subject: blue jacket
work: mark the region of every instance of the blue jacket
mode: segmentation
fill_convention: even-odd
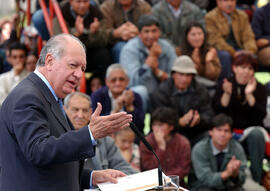
[[[255,34],[256,39],[264,38],[269,40],[270,42],[270,19],[269,21],[270,15],[270,3],[266,3],[268,4],[263,7],[258,9],[257,9],[254,14],[252,20],[252,25],[251,25],[253,30]]]
[[[120,58],[120,64],[124,67],[127,72],[130,79],[130,83],[129,86],[131,87],[139,85],[143,85],[147,88],[149,93],[153,92],[158,86],[161,81],[155,77],[152,73],[152,69],[148,65],[144,64],[146,59],[148,56],[147,49],[144,45],[139,37],[137,37],[128,41],[121,51]],[[175,50],[170,43],[163,39],[159,39],[158,42],[162,49],[162,52],[158,59],[159,64],[158,68],[169,74],[170,74],[173,64],[176,58]]]
[[[109,90],[107,86],[100,88],[99,90],[95,92],[91,95],[92,103],[92,108],[94,112],[95,110],[98,102],[100,102],[102,106],[101,116],[102,115],[109,115],[112,109],[111,106],[111,100],[109,96]],[[134,102],[133,102],[135,110],[129,114],[132,114],[133,116],[133,121],[142,133],[143,132],[144,124],[144,116],[145,114],[143,110],[143,104],[141,98],[138,94],[134,92]],[[126,112],[125,108],[124,109]]]

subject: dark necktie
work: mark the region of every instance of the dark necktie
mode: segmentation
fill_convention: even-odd
[[[63,105],[62,99],[58,98],[58,101],[57,101],[65,118],[66,118],[66,116]]]
[[[217,168],[219,172],[224,158],[225,153],[223,152],[218,153],[215,157],[216,157]]]

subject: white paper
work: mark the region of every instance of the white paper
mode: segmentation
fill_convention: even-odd
[[[106,183],[98,184],[98,188],[99,187],[101,191],[142,191],[150,189],[158,186],[158,168],[151,170],[135,174],[123,177],[118,178],[118,183],[114,184],[115,183]]]

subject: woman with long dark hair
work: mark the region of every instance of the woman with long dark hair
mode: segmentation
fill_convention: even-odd
[[[182,48],[182,54],[190,56],[194,62],[198,73],[200,77],[201,76],[204,77],[210,80],[217,80],[221,71],[221,67],[219,59],[217,53],[216,49],[207,45],[207,35],[205,30],[201,24],[197,22],[192,22],[187,25],[185,30]]]

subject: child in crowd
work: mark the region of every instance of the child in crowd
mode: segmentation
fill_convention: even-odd
[[[138,145],[134,143],[135,139],[135,135],[133,131],[128,127],[121,130],[114,134],[113,133],[113,138],[115,142],[115,143],[119,148],[123,156],[130,164],[134,169],[140,171],[140,156],[139,149]]]

